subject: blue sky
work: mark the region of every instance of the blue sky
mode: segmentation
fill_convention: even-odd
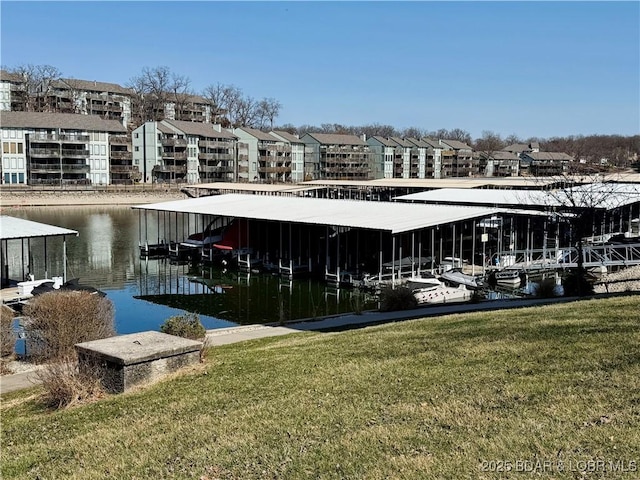
[[[276,123],[307,124],[338,123],[348,125],[389,124],[401,129],[413,126],[429,130],[461,128],[478,137],[486,130],[528,138],[586,134],[639,134],[640,126],[640,2],[174,2],[13,2],[1,1],[1,64],[11,67],[23,64],[48,64],[56,66],[67,77],[125,84],[145,67],[167,66],[174,72],[189,77],[196,93],[215,83],[233,84],[253,98],[275,97],[283,106]]]

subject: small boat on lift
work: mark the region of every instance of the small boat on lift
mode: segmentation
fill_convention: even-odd
[[[472,296],[472,291],[468,289],[464,284],[460,284],[456,287],[450,286],[435,278],[412,278],[408,280],[409,285],[418,284],[417,288],[413,289],[413,294],[419,306],[424,305],[446,304],[453,303],[463,303],[471,300]]]
[[[444,272],[440,274],[440,278],[445,281],[456,285],[464,285],[469,288],[476,290],[481,288],[485,285],[481,277],[466,274],[462,273],[459,269],[452,269]]]
[[[517,269],[505,269],[494,273],[495,282],[499,284],[514,286],[517,286],[521,284],[523,280],[523,272]]]

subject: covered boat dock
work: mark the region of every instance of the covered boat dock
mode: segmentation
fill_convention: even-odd
[[[78,236],[77,231],[5,215],[0,215],[1,272],[2,300],[5,303],[29,296],[30,289],[39,284],[44,280],[51,281],[49,275],[62,277],[61,284],[67,280],[66,264],[66,237],[71,236]],[[62,272],[51,272],[49,259],[47,253],[49,239],[58,237],[62,239],[63,247]],[[32,249],[36,247],[36,243],[42,243],[43,255],[43,264],[36,264],[33,259]]]
[[[393,284],[402,277],[419,275],[424,270],[432,271],[447,257],[460,260],[464,257],[472,266],[480,248],[476,229],[485,221],[500,214],[530,215],[521,210],[481,207],[409,204],[397,202],[374,202],[355,200],[338,200],[304,197],[260,196],[234,193],[209,196],[132,207],[141,211],[140,225],[147,225],[147,215],[156,211],[158,230],[150,233],[144,226],[140,231],[148,237],[156,232],[159,239],[166,243],[183,241],[190,233],[201,231],[214,219],[219,218],[222,225],[235,224],[233,244],[222,241],[224,246],[264,264],[277,265],[279,271],[293,276],[294,272],[303,271],[324,275],[325,279],[338,282],[346,275],[357,277],[368,275],[380,281],[389,280]],[[539,214],[531,212],[536,219]]]

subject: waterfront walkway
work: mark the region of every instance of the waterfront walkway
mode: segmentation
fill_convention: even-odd
[[[518,299],[494,300],[476,303],[466,303],[423,307],[411,310],[387,312],[369,311],[358,314],[337,315],[320,319],[311,319],[280,325],[271,324],[267,325],[261,325],[257,324],[216,329],[207,331],[207,344],[211,347],[225,345],[264,338],[285,335],[307,331],[316,331],[321,332],[345,330],[392,322],[453,314],[530,307],[558,303],[564,303],[578,300],[578,297],[560,297],[547,299]],[[37,372],[34,370],[15,374],[0,376],[0,395],[14,391],[32,387],[40,383]],[[598,298],[606,295],[599,295]]]

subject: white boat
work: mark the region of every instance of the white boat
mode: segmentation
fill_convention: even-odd
[[[180,243],[181,246],[196,248],[209,247],[219,242],[223,239],[223,234],[226,227],[222,226],[214,229],[214,225],[217,221],[217,219],[212,222],[201,232],[195,233],[189,236],[185,241]]]
[[[513,269],[504,269],[506,270],[499,271],[495,273],[495,279],[497,283],[503,284],[514,285],[518,285],[522,282],[521,273],[519,270]]]
[[[418,305],[444,304],[455,303],[463,303],[471,300],[472,296],[472,291],[468,290],[465,285],[461,284],[455,288],[447,285],[434,278],[420,279],[411,278],[408,282],[422,284],[425,286],[414,289],[413,293]]]
[[[484,287],[484,283],[481,278],[471,275],[465,274],[458,270],[450,270],[440,274],[440,278],[448,282],[453,283],[457,285],[464,285],[470,288],[474,289],[478,289]]]

